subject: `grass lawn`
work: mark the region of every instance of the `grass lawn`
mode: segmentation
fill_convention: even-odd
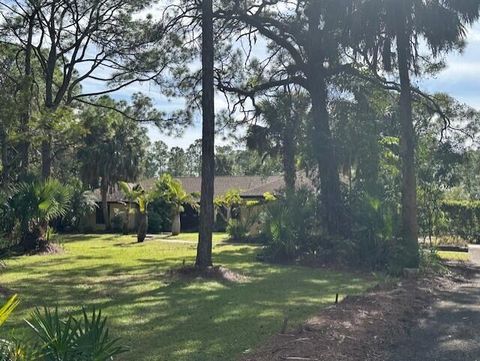
[[[290,325],[298,324],[324,306],[331,305],[337,292],[342,295],[359,293],[374,284],[374,279],[367,280],[356,275],[292,266],[275,266],[255,262],[258,249],[251,245],[228,244],[222,234],[215,235],[214,256],[215,263],[223,265],[248,277],[248,281],[241,283],[230,283],[201,280],[190,281],[169,279],[164,272],[170,268],[180,266],[184,260],[188,263],[194,262],[197,234],[188,234],[177,237],[162,236],[138,245],[134,236],[92,235],[64,237],[64,253],[56,255],[28,256],[9,259],[1,277],[1,284],[19,294],[22,303],[2,330],[3,334],[15,327],[18,333],[25,330],[23,319],[37,306],[60,307],[62,311],[76,310],[83,305],[100,307],[109,318],[112,334],[120,337],[130,348],[130,352],[120,356],[117,360],[132,361],[225,361],[237,359],[243,352],[254,347],[280,330],[284,317],[288,316]]]
[[[469,254],[466,252],[462,252],[442,251],[438,251],[438,255],[441,259],[445,260],[456,261],[462,261],[466,262],[469,261]]]

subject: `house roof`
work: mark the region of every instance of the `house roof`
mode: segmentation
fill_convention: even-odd
[[[238,189],[242,197],[249,198],[260,198],[267,192],[275,194],[285,187],[284,177],[280,175],[274,176],[221,176],[215,177],[215,182],[214,186],[215,192],[215,197],[225,195],[229,190]],[[182,183],[182,184],[187,193],[200,193],[201,189],[201,177],[174,177]],[[107,198],[108,202],[122,202],[126,200],[120,188],[116,187],[109,192]],[[313,188],[311,181],[302,173],[297,174],[297,187],[304,187]],[[149,179],[138,182],[145,190],[149,191],[153,188],[157,179]],[[102,200],[99,189],[95,190],[98,201]]]

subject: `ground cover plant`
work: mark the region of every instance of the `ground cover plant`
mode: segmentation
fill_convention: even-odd
[[[17,334],[29,334],[23,320],[38,306],[58,307],[61,312],[79,312],[80,305],[97,307],[108,317],[112,334],[121,338],[124,345],[130,348],[130,352],[117,356],[116,360],[132,361],[163,360],[173,361],[194,360],[234,360],[247,350],[252,349],[271,335],[279,332],[286,316],[290,327],[303,321],[322,307],[333,304],[337,292],[342,296],[363,291],[374,284],[374,280],[351,274],[293,266],[279,266],[256,262],[258,247],[251,245],[226,243],[227,235],[218,233],[214,237],[214,253],[217,263],[246,276],[240,283],[172,278],[166,275],[167,269],[194,262],[197,234],[189,234],[176,237],[161,236],[155,239],[149,239],[143,244],[137,244],[135,236],[93,235],[64,237],[63,254],[26,256],[9,259],[2,275],[2,286],[19,294],[22,302],[1,332],[5,333],[15,327]]]

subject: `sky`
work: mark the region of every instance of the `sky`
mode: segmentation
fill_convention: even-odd
[[[462,54],[454,53],[448,55],[446,60],[447,66],[444,70],[432,78],[424,79],[417,85],[422,89],[431,93],[438,92],[442,92],[447,93],[458,100],[480,110],[480,24],[476,24],[473,28],[469,30],[467,37],[467,45]],[[128,87],[116,93],[114,98],[129,100],[133,94],[140,91],[151,98],[156,106],[161,110],[166,111],[177,109],[182,106],[182,100],[169,100],[162,95],[158,87],[146,84]],[[148,126],[148,133],[151,141],[162,140],[170,147],[176,146],[186,148],[197,139],[201,138],[201,125],[198,118],[191,127],[187,128],[181,137],[171,137],[161,133],[155,126]],[[86,91],[97,89],[100,85],[93,82],[90,82],[83,85]],[[224,101],[218,98],[216,104],[217,110],[225,106]],[[220,138],[216,142],[223,143]]]

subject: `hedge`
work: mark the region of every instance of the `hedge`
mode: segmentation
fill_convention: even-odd
[[[446,233],[450,235],[459,236],[467,241],[471,242],[480,243],[480,201],[459,201],[447,200],[441,202],[441,208],[446,217],[447,221]]]

